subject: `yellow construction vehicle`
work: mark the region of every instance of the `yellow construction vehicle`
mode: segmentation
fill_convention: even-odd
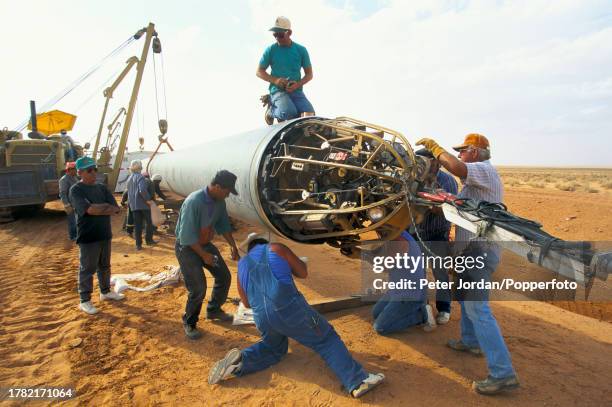
[[[44,208],[45,203],[59,198],[59,180],[62,176],[66,161],[74,160],[83,155],[83,148],[66,135],[47,135],[38,131],[35,104],[31,100],[31,124],[32,130],[29,134],[30,139],[23,139],[22,133],[6,129],[0,130],[0,217],[12,217],[15,213],[33,211]]]

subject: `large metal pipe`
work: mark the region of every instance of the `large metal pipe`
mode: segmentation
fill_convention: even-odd
[[[227,137],[212,140],[207,143],[155,156],[149,165],[149,173],[162,175],[162,185],[182,196],[187,196],[192,192],[207,186],[213,178],[217,171],[224,169],[231,171],[237,176],[236,188],[239,195],[230,195],[226,202],[229,214],[251,224],[259,225],[270,229],[276,233],[282,235],[268,220],[264,212],[259,199],[257,186],[258,172],[261,162],[262,154],[272,139],[293,123],[304,119],[297,119]]]
[[[149,164],[149,173],[162,175],[162,185],[181,196],[185,196],[208,185],[218,170],[225,169],[236,174],[238,196],[232,195],[225,201],[230,215],[251,224],[260,225],[276,234],[301,242],[318,243],[325,242],[341,246],[358,242],[360,234],[376,230],[390,238],[404,229],[410,221],[405,203],[405,197],[411,184],[415,180],[417,163],[409,144],[400,134],[388,129],[347,118],[330,119],[304,117],[232,136],[212,140],[200,145],[156,156]]]

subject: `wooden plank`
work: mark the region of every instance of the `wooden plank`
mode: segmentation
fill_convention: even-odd
[[[317,301],[310,303],[311,307],[321,313],[327,313],[346,309],[350,309],[373,304],[373,301],[368,301],[358,296],[347,296],[345,297],[338,297],[329,299],[325,299]]]

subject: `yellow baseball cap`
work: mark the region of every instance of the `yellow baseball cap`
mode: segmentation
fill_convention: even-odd
[[[487,138],[483,135],[475,133],[469,133],[465,138],[463,144],[453,147],[453,150],[460,151],[469,147],[475,147],[484,149],[488,150],[490,146]]]

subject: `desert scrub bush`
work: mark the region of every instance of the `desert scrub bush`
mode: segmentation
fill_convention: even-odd
[[[543,182],[535,181],[531,181],[526,184],[534,188],[538,188],[540,189],[545,188],[545,184]]]
[[[516,178],[510,177],[509,178],[505,178],[503,182],[505,185],[512,186],[516,186],[520,184],[520,183]]]
[[[565,182],[561,183],[558,183],[554,186],[558,189],[564,191],[576,191],[576,190],[579,186],[580,185],[575,182]]]

